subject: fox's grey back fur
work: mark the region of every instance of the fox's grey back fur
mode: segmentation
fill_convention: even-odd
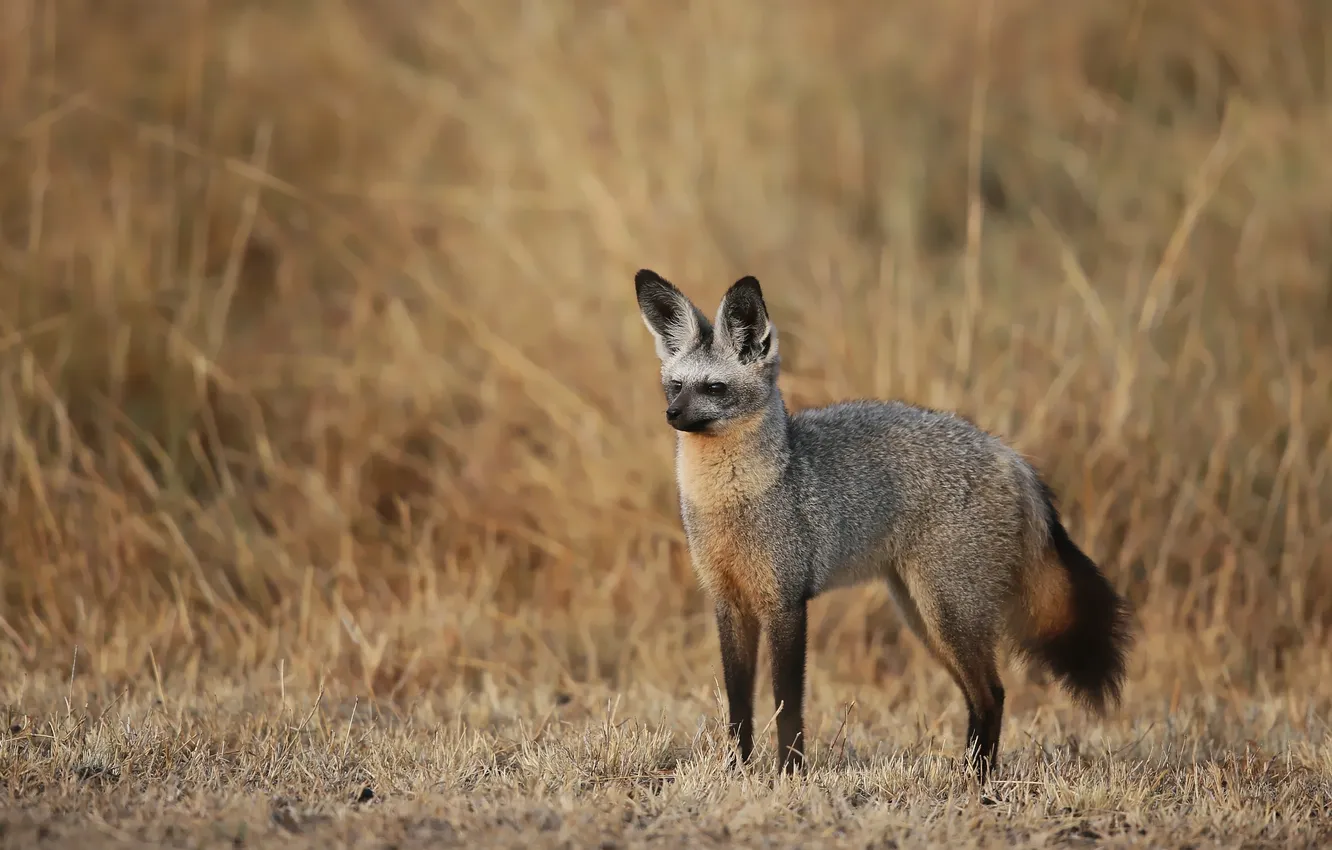
[[[777,563],[808,563],[808,575],[795,585],[811,595],[877,577],[887,577],[898,601],[913,619],[910,589],[899,584],[924,580],[940,593],[948,611],[942,611],[945,627],[987,632],[975,637],[986,643],[1000,626],[993,601],[1011,597],[1020,569],[1039,554],[1048,542],[1038,478],[1025,460],[994,437],[951,414],[921,409],[899,402],[850,401],[791,415],[786,431],[790,457],[787,483],[759,500],[777,503],[756,513],[782,516],[785,532],[771,527],[772,540],[783,540]],[[800,543],[786,542],[793,528],[801,528]],[[781,406],[781,394],[775,391],[772,404]]]
[[[1052,668],[1074,692],[1097,710],[1118,696],[1128,632],[1122,602],[1062,529],[1048,489],[1027,460],[996,437],[955,415],[892,401],[848,401],[789,414],[777,383],[780,361],[777,338],[756,280],[746,277],[730,288],[712,323],[676,287],[646,269],[636,277],[639,306],[658,347],[670,421],[678,429],[677,468],[683,522],[700,582],[723,608],[764,623],[828,590],[871,580],[884,580],[911,628],[957,679],[973,712],[973,726],[995,723],[994,742],[977,730],[982,746],[997,748],[997,719],[984,716],[1002,696],[995,651],[1004,644]]]

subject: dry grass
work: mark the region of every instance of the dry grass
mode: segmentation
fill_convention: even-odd
[[[114,846],[219,846],[230,843],[304,847],[477,846],[585,847],[739,843],[775,847],[1066,845],[1316,846],[1329,837],[1327,696],[1217,691],[1137,695],[1123,717],[1090,726],[1061,699],[1049,705],[1038,688],[1018,687],[1005,746],[1005,776],[992,784],[993,805],[981,805],[957,759],[964,714],[950,682],[922,664],[884,684],[843,682],[816,663],[809,726],[816,742],[809,777],[773,783],[775,750],[765,741],[761,766],[744,776],[727,773],[716,717],[721,703],[702,680],[712,658],[706,640],[684,641],[690,650],[622,686],[583,682],[569,691],[490,678],[481,688],[443,687],[421,701],[368,701],[360,688],[329,683],[326,690],[296,688],[274,669],[235,680],[204,672],[198,687],[159,696],[153,685],[89,694],[76,684],[71,713],[61,703],[44,716],[22,719],[1,756],[14,804],[1,821],[13,846],[33,846],[39,834],[68,845],[94,838]],[[1157,662],[1186,680],[1199,659],[1185,657],[1158,636],[1147,643]],[[54,680],[5,695],[14,702],[46,704],[67,688]],[[1310,658],[1324,679],[1331,672],[1326,658]],[[1200,661],[1219,671],[1228,659],[1210,656]]]
[[[856,845],[1005,843],[1308,844],[1332,836],[1332,661],[1332,160],[1332,14],[1311,0],[1064,3],[1036,0],[800,4],[351,0],[309,3],[17,0],[0,7],[0,691],[11,729],[0,732],[1,841],[311,845],[751,843]],[[1081,716],[1063,697],[1013,674],[998,804],[982,808],[956,765],[964,717],[953,687],[919,652],[876,587],[840,592],[813,605],[810,724],[816,769],[807,783],[769,788],[767,771],[726,779],[718,753],[716,635],[688,568],[649,339],[633,307],[631,275],[640,265],[657,268],[709,304],[742,273],[760,277],[782,331],[787,399],[801,406],[850,395],[894,396],[959,410],[1015,441],[1053,481],[1074,534],[1134,601],[1142,633],[1122,711],[1102,722]]]

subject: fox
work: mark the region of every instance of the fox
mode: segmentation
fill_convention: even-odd
[[[855,399],[790,412],[779,387],[779,341],[758,280],[749,274],[728,287],[712,321],[672,282],[648,268],[635,273],[636,300],[660,361],[666,420],[676,433],[675,470],[681,517],[694,574],[714,608],[728,709],[728,739],[738,750],[739,764],[752,762],[758,640],[766,630],[777,724],[779,774],[805,771],[804,720],[808,602],[831,590],[881,580],[904,622],[955,681],[967,706],[966,762],[983,787],[997,769],[1005,696],[997,657],[1005,647],[1045,670],[1086,709],[1102,717],[1120,701],[1133,637],[1126,600],[1065,530],[1052,490],[1025,456],[960,415],[895,400]]]

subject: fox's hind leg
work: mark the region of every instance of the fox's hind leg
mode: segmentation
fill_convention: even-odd
[[[968,723],[966,735],[966,759],[980,784],[984,785],[998,765],[998,755],[1005,698],[1005,692],[990,654],[981,654],[980,647],[963,638],[945,633],[929,638],[934,654],[946,668],[964,695],[968,710]]]
[[[983,609],[966,604],[966,590],[961,594],[949,594],[945,587],[931,586],[920,580],[918,574],[909,574],[889,583],[898,601],[908,622],[933,655],[948,671],[964,695],[968,710],[968,725],[966,737],[967,761],[983,786],[997,765],[1005,696],[995,657],[997,642],[996,625]]]
[[[980,783],[984,785],[998,765],[998,750],[1001,731],[1005,694],[997,673],[992,673],[988,687],[989,699],[979,704],[969,694],[967,698],[968,704],[967,758]],[[963,686],[964,693],[979,686],[973,683],[969,686]]]
[[[1005,698],[1005,693],[991,653],[981,649],[982,645],[945,632],[931,638],[931,643],[937,645],[934,653],[949,671],[965,698],[968,710],[968,725],[966,735],[966,760],[981,785],[985,785],[991,774],[997,767]]]

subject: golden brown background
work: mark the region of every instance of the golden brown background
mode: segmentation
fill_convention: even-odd
[[[367,783],[383,802],[368,832],[412,843],[420,806],[436,806],[427,837],[536,846],[729,836],[864,846],[868,835],[944,841],[1031,840],[1077,827],[1113,841],[1313,840],[1328,816],[1332,564],[1332,9],[1312,0],[822,2],[290,0],[12,0],[0,9],[0,598],[0,762],[18,830],[54,829],[61,811],[86,814],[88,835],[130,843],[269,801],[250,838],[356,843],[353,815],[303,814],[283,799],[337,812]],[[811,736],[824,790],[768,791],[764,775],[729,780],[716,764],[718,665],[709,609],[689,573],[652,347],[632,299],[632,273],[643,265],[669,276],[708,310],[736,277],[758,275],[782,335],[785,394],[795,407],[872,394],[956,409],[1019,445],[1054,485],[1074,536],[1133,600],[1140,629],[1124,709],[1100,722],[1015,672],[1004,746],[1014,779],[1003,815],[960,814],[961,702],[906,633],[878,587],[819,599],[811,632]],[[530,814],[491,821],[459,807],[476,800]],[[181,755],[190,740],[220,760],[207,773]],[[296,768],[302,746],[337,762]],[[622,795],[649,827],[619,815]],[[195,802],[168,806],[166,786]]]

